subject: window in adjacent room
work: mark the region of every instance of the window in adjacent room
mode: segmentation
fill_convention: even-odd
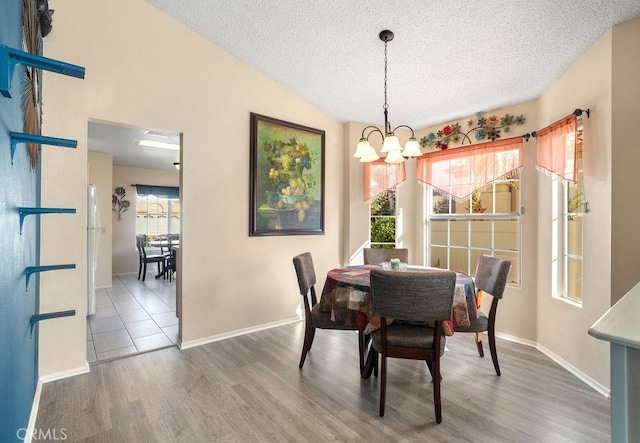
[[[579,304],[582,302],[583,281],[583,241],[584,197],[582,156],[583,138],[583,131],[582,122],[579,118],[576,134],[567,135],[567,143],[571,144],[574,142],[573,137],[577,137],[576,143],[577,153],[576,159],[578,163],[576,183],[561,181],[555,174],[552,179],[552,283],[553,295]]]
[[[180,200],[176,199],[157,197],[153,195],[146,195],[142,196],[138,195],[136,205],[136,235],[145,234],[149,241],[171,234],[179,234],[180,230]]]
[[[370,243],[372,248],[394,248],[396,245],[396,190],[393,188],[385,191],[381,194],[370,201]]]
[[[483,188],[475,191],[466,200],[456,201],[451,195],[438,193],[433,187],[427,186],[425,208],[427,221],[426,226],[427,252],[428,265],[474,275],[479,258],[483,254],[503,258],[511,261],[512,265],[508,281],[515,284],[520,284],[520,252],[521,230],[520,195],[520,183],[519,174],[515,173],[508,179],[494,181]]]

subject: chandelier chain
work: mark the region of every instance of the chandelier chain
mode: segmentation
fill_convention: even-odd
[[[384,45],[384,102],[383,109],[388,109],[387,96],[387,43],[385,40]]]

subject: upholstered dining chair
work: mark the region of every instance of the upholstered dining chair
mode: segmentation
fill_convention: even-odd
[[[142,281],[145,281],[146,276],[147,264],[150,263],[157,263],[158,271],[158,275],[162,274],[164,270],[165,260],[166,260],[165,256],[161,254],[155,255],[147,255],[145,248],[145,235],[136,235],[136,243],[139,254],[139,266],[138,279],[140,279],[142,274]]]
[[[321,312],[316,295],[315,287],[316,281],[316,275],[311,254],[308,252],[293,257],[293,262],[297,276],[298,284],[303,300],[305,315],[305,333],[303,347],[299,364],[299,368],[302,369],[308,352],[310,351],[315,335],[316,329],[351,330],[358,330],[359,360],[361,372],[364,365],[364,336],[363,329],[355,326],[349,326],[331,320],[331,313],[327,312]]]
[[[363,248],[364,260],[364,264],[377,264],[388,261],[393,258],[397,258],[404,263],[408,263],[408,255],[409,253],[407,248]]]
[[[444,353],[445,337],[442,333],[442,321],[451,319],[456,278],[455,272],[445,270],[426,273],[422,272],[406,272],[371,270],[370,283],[373,315],[380,317],[380,328],[371,334],[373,350],[381,355],[380,408],[380,417],[384,416],[387,378],[387,357],[423,360],[427,361],[433,380],[434,405],[437,424],[441,422],[441,394],[440,357]],[[387,317],[395,319],[392,323],[387,324]]]
[[[484,357],[484,353],[482,343],[482,333],[486,331],[488,334],[489,345],[494,367],[497,375],[501,376],[497,355],[495,337],[495,325],[498,302],[503,296],[511,266],[511,262],[500,258],[485,255],[481,255],[478,264],[474,281],[476,291],[481,291],[490,294],[493,298],[488,316],[482,312],[478,310],[478,318],[470,319],[470,326],[456,326],[453,332],[473,332],[476,336],[476,344],[480,357]]]

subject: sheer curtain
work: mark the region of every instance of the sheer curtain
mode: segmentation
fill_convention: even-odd
[[[394,164],[385,163],[383,158],[376,161],[364,163],[363,183],[364,193],[364,200],[366,201],[384,192],[389,189],[394,188],[397,184],[406,180],[406,171],[404,163]]]
[[[417,175],[419,180],[435,188],[442,193],[451,195],[458,200],[463,200],[475,191],[484,187],[495,180],[509,177],[523,166],[523,141],[520,137],[474,145],[469,147],[452,149],[428,153],[417,159]]]
[[[575,183],[577,182],[577,171],[578,165],[577,158],[578,154],[576,137],[577,129],[577,116],[571,115],[541,130],[536,132],[537,168],[539,170],[557,175],[560,179]]]

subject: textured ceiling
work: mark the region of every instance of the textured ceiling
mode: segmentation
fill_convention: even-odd
[[[469,0],[465,1],[453,0],[187,0],[145,0],[330,114],[342,121],[355,121],[378,124],[382,122],[384,45],[377,36],[382,29],[391,29],[396,37],[388,46],[388,96],[390,123],[394,126],[407,123],[417,129],[500,107],[535,99],[599,38],[612,26],[640,14],[640,0]]]

